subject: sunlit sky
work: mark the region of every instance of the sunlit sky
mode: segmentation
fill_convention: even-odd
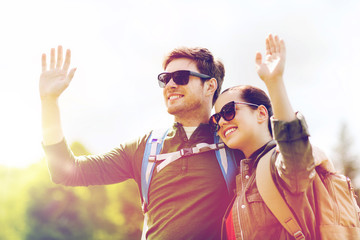
[[[265,89],[264,85],[256,75],[254,61],[256,51],[264,52],[264,39],[270,33],[278,34],[284,39],[287,47],[287,60],[285,74],[286,85],[294,108],[301,111],[307,119],[313,142],[324,149],[331,155],[337,140],[341,122],[346,122],[354,139],[354,153],[360,155],[360,111],[358,106],[360,102],[360,78],[359,74],[360,58],[360,2],[356,0],[339,1],[331,0],[274,1],[270,0],[195,1],[143,0],[115,1],[101,0],[24,1],[1,1],[0,6],[0,24],[1,28],[0,49],[0,108],[2,113],[0,120],[0,165],[25,167],[40,160],[44,156],[41,145],[40,102],[38,91],[38,81],[41,69],[41,54],[60,44],[72,50],[72,66],[78,69],[70,86],[60,98],[63,127],[67,142],[80,141],[93,153],[101,153],[107,151],[121,143],[142,135],[152,129],[172,125],[173,118],[167,114],[162,96],[162,90],[158,87],[156,77],[162,70],[161,64],[164,55],[175,47],[184,46],[197,46],[206,47],[225,63],[226,75],[223,89],[238,84],[251,84]]]

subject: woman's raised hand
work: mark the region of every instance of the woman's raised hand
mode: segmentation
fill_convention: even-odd
[[[260,52],[256,52],[256,69],[259,76],[266,84],[271,83],[271,81],[282,80],[285,65],[286,51],[285,44],[283,40],[282,41],[276,34],[274,38],[271,34],[266,38],[266,54],[264,62],[263,58]]]

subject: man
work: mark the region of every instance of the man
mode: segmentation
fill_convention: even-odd
[[[148,202],[145,206],[148,227],[144,226],[143,237],[150,239],[220,239],[220,232],[221,220],[231,198],[214,151],[207,151],[196,155],[184,156],[170,163],[160,171],[154,170],[148,192]],[[134,141],[121,144],[109,153],[98,155],[75,157],[67,145],[62,132],[60,120],[60,113],[57,101],[62,92],[67,88],[74,75],[76,69],[69,70],[71,54],[70,50],[66,51],[65,61],[63,61],[62,47],[59,45],[57,59],[55,55],[55,49],[51,49],[49,70],[47,66],[46,55],[42,54],[42,73],[40,77],[40,91],[42,110],[43,143],[52,179],[56,183],[72,186],[82,186],[117,183],[131,178],[135,180],[141,193],[141,173],[142,163],[146,142],[149,137],[150,133]],[[160,86],[164,88],[163,93],[167,111],[174,116],[175,123],[168,132],[163,145],[161,153],[171,153],[186,148],[194,147],[199,143],[214,144],[214,137],[210,131],[208,122],[213,104],[219,94],[225,71],[222,63],[214,60],[213,55],[205,48],[182,48],[173,50],[165,59],[163,64],[165,72],[158,76]]]

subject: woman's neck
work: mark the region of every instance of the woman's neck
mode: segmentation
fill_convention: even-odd
[[[272,140],[272,138],[269,133],[268,136],[260,138],[257,138],[256,141],[252,141],[252,143],[245,144],[248,145],[242,149],[240,149],[244,154],[246,159],[250,158],[251,155],[260,148],[264,146],[267,143]]]

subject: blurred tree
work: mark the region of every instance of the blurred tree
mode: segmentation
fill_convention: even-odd
[[[89,212],[92,222],[94,231],[93,236],[97,239],[141,239],[141,234],[143,217],[141,209],[140,198],[139,192],[137,186],[134,181],[129,180],[119,184],[115,184],[106,186],[90,186],[86,188],[81,188],[81,192],[88,191],[88,194],[79,194],[88,205],[87,208],[93,210]],[[71,144],[71,148],[74,154],[78,156],[91,154],[80,142],[75,142]]]
[[[26,192],[21,194],[27,196],[26,209],[25,217],[21,221],[26,223],[27,228],[23,232],[24,237],[19,239],[37,240],[46,239],[52,240],[69,239],[141,239],[142,218],[143,220],[139,199],[139,194],[135,183],[130,181],[109,186],[67,187],[51,183],[45,161],[42,162],[27,169],[25,175],[31,172],[32,178],[24,184]],[[75,155],[90,154],[82,144],[76,142],[70,145]]]
[[[136,183],[133,181],[127,181],[120,184],[112,185],[107,186],[108,191],[108,195],[110,199],[110,203],[111,204],[107,205],[106,213],[113,222],[117,227],[118,235],[122,236],[124,235],[129,237],[125,239],[140,239],[141,235],[143,220],[143,216],[141,208],[140,198],[138,189]]]
[[[26,213],[27,204],[29,196],[24,192],[26,192],[26,187],[27,186],[23,185],[35,175],[26,175],[22,169],[18,169],[0,166],[0,234],[0,239],[22,240],[27,230],[26,222],[24,221]]]
[[[346,123],[342,123],[340,127],[339,136],[337,145],[334,149],[336,162],[339,168],[344,175],[350,178],[355,189],[355,192],[358,196],[360,192],[359,186],[357,186],[359,171],[359,157],[352,152],[353,139],[350,135],[348,130],[348,126]],[[359,197],[356,199],[359,206],[360,206],[360,199]]]
[[[53,187],[40,189],[37,186],[30,189],[31,202],[29,202],[27,223],[29,228],[26,239],[33,240],[42,240],[81,239],[92,239],[92,233],[91,222],[86,218],[81,200],[70,190],[60,187]]]
[[[338,142],[337,146],[335,148],[335,158],[338,164],[340,164],[340,168],[342,169],[342,173],[347,176],[353,181],[355,180],[359,171],[359,157],[352,153],[353,139],[349,133],[347,124],[343,123],[340,128]]]

